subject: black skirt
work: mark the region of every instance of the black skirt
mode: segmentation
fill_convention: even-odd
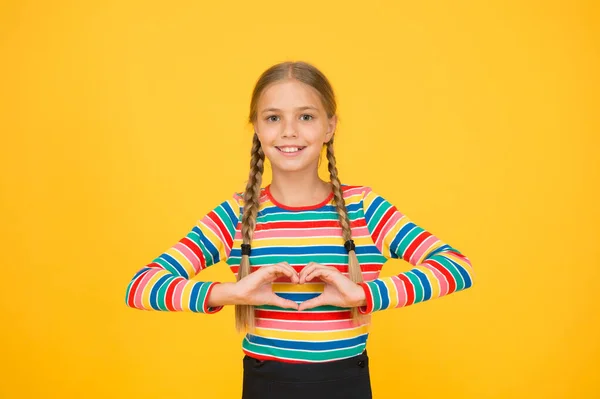
[[[369,370],[369,359],[365,350],[362,354],[349,358],[335,361],[320,363],[289,363],[270,360],[259,360],[246,355],[243,359],[243,386],[242,399],[269,399],[273,398],[298,399],[330,399],[334,398],[357,399],[371,399],[372,395]]]

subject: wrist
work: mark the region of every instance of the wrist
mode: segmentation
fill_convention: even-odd
[[[235,288],[235,283],[226,282],[228,283],[221,283],[217,284],[213,287],[209,296],[207,299],[207,303],[209,307],[216,307],[228,305],[234,305],[240,302]]]
[[[367,305],[366,296],[365,292],[363,288],[360,284],[356,284],[357,286],[356,302],[355,307],[363,307]]]

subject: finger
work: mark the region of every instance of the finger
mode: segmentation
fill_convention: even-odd
[[[305,281],[308,282],[312,281],[313,279],[318,277],[319,278],[324,281],[328,283],[334,283],[334,277],[333,272],[331,269],[325,268],[319,268],[312,271],[305,276]]]
[[[300,284],[302,284],[307,281],[306,280],[306,276],[313,271],[319,267],[320,265],[314,262],[310,262],[302,269],[299,275]]]
[[[264,277],[264,281],[272,282],[280,277],[286,276],[290,278],[293,278],[294,273],[288,269],[278,265],[269,266],[264,268],[266,273]]]
[[[275,264],[289,270],[292,274],[293,275],[289,278],[292,282],[297,284],[299,281],[299,273],[287,262],[282,262]]]
[[[282,308],[288,308],[298,310],[298,304],[295,302],[291,300],[283,298],[275,294],[273,294],[271,304]]]
[[[313,308],[324,305],[324,297],[322,293],[321,295],[303,302],[299,305],[298,310],[301,311]]]

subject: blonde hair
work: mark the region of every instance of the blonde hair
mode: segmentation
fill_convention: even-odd
[[[319,93],[323,105],[329,119],[335,115],[337,107],[332,87],[327,78],[314,66],[305,62],[283,62],[272,66],[259,77],[252,94],[249,118],[249,123],[255,123],[257,116],[257,104],[261,94],[269,84],[288,79],[294,79],[311,86]],[[244,201],[241,232],[243,244],[250,245],[255,228],[260,196],[265,156],[256,132],[253,137],[249,177],[243,197]],[[326,155],[328,162],[328,167],[333,194],[333,199],[342,231],[342,237],[345,242],[352,239],[352,231],[337,169],[332,137],[326,145]],[[254,305],[235,305],[236,327],[238,331],[253,330],[255,325]],[[349,250],[348,278],[357,283],[363,281],[361,270],[355,250]],[[248,255],[242,255],[237,277],[238,281],[250,273],[250,263]],[[351,311],[354,323],[358,323],[361,317],[355,306]]]

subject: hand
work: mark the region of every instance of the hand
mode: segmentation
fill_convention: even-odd
[[[326,266],[311,261],[299,274],[299,283],[302,284],[317,278],[326,283],[322,294],[304,302],[298,308],[299,311],[325,305],[331,305],[341,307],[352,307],[363,306],[366,304],[364,291],[362,287],[345,276],[334,267]]]
[[[286,261],[268,266],[262,266],[253,272],[241,279],[236,283],[234,288],[240,304],[255,305],[270,305],[298,310],[298,304],[291,300],[285,299],[275,294],[272,290],[272,282],[278,278],[284,276],[289,277],[292,283],[298,284],[299,280],[298,274]]]

